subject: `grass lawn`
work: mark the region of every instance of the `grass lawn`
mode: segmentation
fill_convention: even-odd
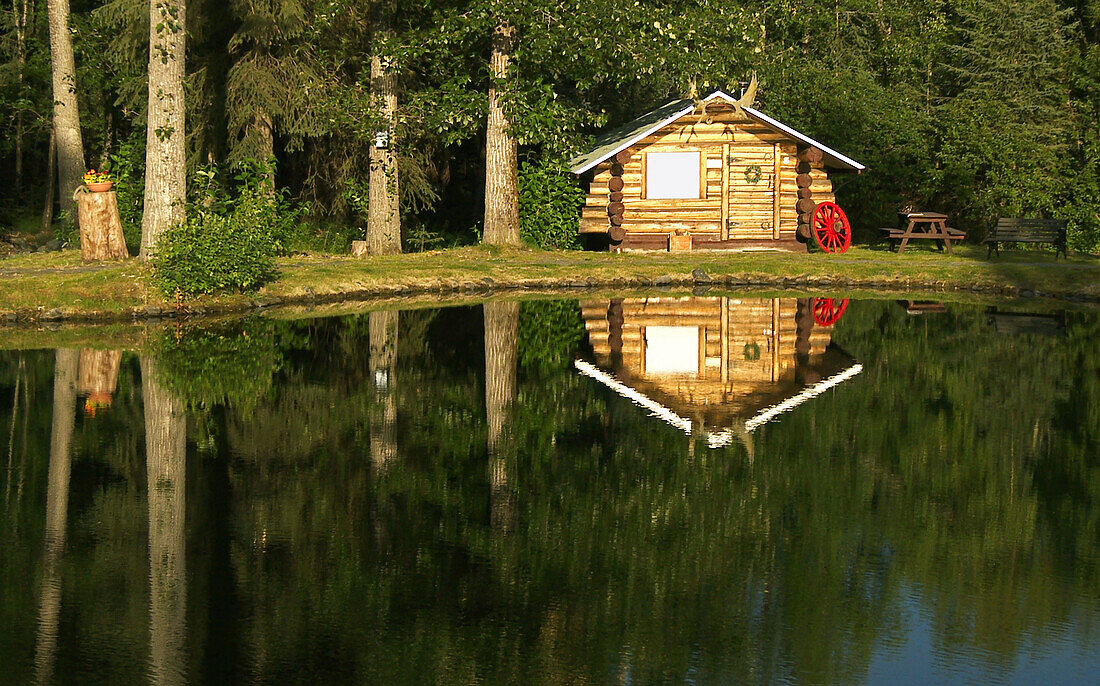
[[[374,292],[391,296],[395,290],[453,290],[464,284],[481,283],[487,276],[499,286],[551,287],[557,282],[593,279],[607,286],[624,286],[667,274],[677,280],[688,279],[695,268],[702,268],[714,279],[730,277],[747,281],[830,291],[927,292],[970,290],[1010,293],[1026,290],[1057,297],[1078,296],[1100,300],[1100,257],[1081,255],[1055,261],[1052,253],[1032,251],[1002,251],[1001,257],[987,261],[984,247],[957,246],[955,256],[912,245],[901,256],[878,247],[855,246],[844,255],[783,253],[774,251],[616,254],[588,252],[490,248],[480,246],[441,251],[363,258],[340,255],[315,255],[280,259],[280,276],[258,293],[188,299],[186,305],[230,309],[247,307],[250,299],[295,299],[346,294],[364,297]],[[18,313],[20,319],[37,319],[46,313],[86,319],[120,318],[147,306],[172,307],[150,281],[150,267],[135,260],[119,263],[82,265],[78,251],[69,251],[20,255],[0,260],[0,313]]]

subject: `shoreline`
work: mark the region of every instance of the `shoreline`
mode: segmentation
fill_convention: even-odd
[[[243,315],[260,310],[418,298],[515,294],[572,296],[597,290],[760,289],[823,291],[832,296],[864,293],[875,296],[968,294],[993,298],[1026,298],[1087,305],[1100,303],[1100,259],[1079,255],[1074,261],[1046,262],[1047,253],[1027,253],[1035,262],[978,260],[973,255],[952,257],[932,252],[904,256],[863,248],[851,257],[770,252],[766,253],[609,254],[472,247],[433,252],[359,259],[333,255],[283,260],[279,277],[256,293],[197,297],[181,303],[167,301],[151,288],[149,266],[136,261],[86,266],[69,254],[55,264],[42,257],[13,270],[10,259],[0,261],[0,326],[23,327],[53,323],[106,324],[138,321]]]

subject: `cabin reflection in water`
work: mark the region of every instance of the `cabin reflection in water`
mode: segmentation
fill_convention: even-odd
[[[752,455],[751,432],[771,419],[859,373],[863,367],[831,341],[832,326],[815,324],[814,298],[745,298],[692,296],[637,298],[581,302],[581,308],[596,364],[576,360],[577,369],[689,434],[703,437],[712,448],[724,445],[741,438]]]

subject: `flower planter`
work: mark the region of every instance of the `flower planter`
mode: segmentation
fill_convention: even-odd
[[[110,190],[113,185],[113,181],[104,181],[106,182],[85,183],[86,187],[93,192],[105,192]]]

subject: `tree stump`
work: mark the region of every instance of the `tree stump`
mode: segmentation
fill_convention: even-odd
[[[83,262],[95,261],[125,259],[130,257],[124,239],[117,203],[116,193],[111,191],[97,193],[91,192],[76,192],[80,240]]]

